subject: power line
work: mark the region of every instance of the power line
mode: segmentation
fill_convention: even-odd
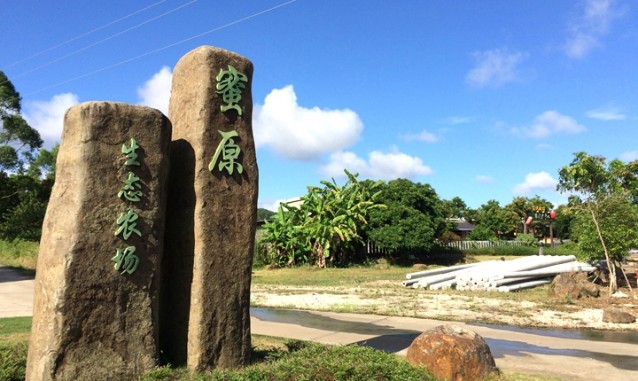
[[[114,34],[110,36],[65,55],[60,57],[13,77],[15,79],[19,78],[48,66],[96,46],[101,44],[114,38],[136,29],[147,24],[157,20],[165,16],[175,12],[192,4],[199,0],[191,0],[191,1],[145,21],[136,25]]]
[[[85,37],[103,29],[119,22],[127,19],[135,15],[152,8],[165,2],[169,0],[161,0],[144,8],[140,9],[120,18],[98,27],[94,29],[72,38],[68,40],[58,44],[39,52],[5,66],[4,69],[6,69],[39,56],[66,45],[77,40]]]
[[[227,28],[278,9],[290,5],[298,0],[290,0],[272,7],[242,18],[204,32],[170,44],[147,52],[131,58],[97,69],[58,83],[57,83],[31,92],[25,95],[28,96],[78,80],[107,70],[132,62],[150,55],[155,54],[170,48],[207,35]]]

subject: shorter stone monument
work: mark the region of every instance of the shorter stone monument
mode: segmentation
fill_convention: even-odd
[[[60,381],[93,380],[133,380],[158,365],[159,355],[158,333],[160,262],[163,245],[167,177],[169,168],[168,150],[171,136],[171,124],[161,112],[147,107],[107,102],[89,102],[72,107],[65,115],[62,139],[57,159],[56,178],[45,217],[36,274],[33,319],[26,374],[29,381],[52,380]]]
[[[452,381],[471,381],[482,380],[489,375],[498,372],[490,350],[482,337],[475,333],[461,327],[449,324],[436,327],[423,333],[415,339],[409,347],[407,353],[407,361],[416,366],[423,366],[437,378]]]

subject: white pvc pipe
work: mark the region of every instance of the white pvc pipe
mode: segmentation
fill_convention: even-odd
[[[431,275],[436,275],[471,267],[478,265],[480,262],[476,263],[459,265],[428,270],[418,272],[410,273],[406,275],[406,279],[410,279],[419,278]]]
[[[550,283],[550,280],[536,280],[538,281],[533,281],[521,283],[519,283],[512,285],[506,286],[502,286],[498,287],[498,291],[501,292],[509,292],[518,290],[526,288],[536,287],[536,286],[545,284]]]

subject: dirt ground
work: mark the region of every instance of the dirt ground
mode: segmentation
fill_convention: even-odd
[[[605,291],[599,298],[583,298],[575,300],[560,300],[547,296],[547,286],[526,294],[511,293],[507,294],[497,294],[482,292],[432,291],[420,289],[405,288],[391,281],[377,281],[352,288],[340,287],[302,287],[253,285],[251,292],[251,302],[253,306],[305,309],[323,311],[366,313],[395,316],[403,316],[455,321],[503,324],[525,327],[579,328],[615,330],[638,330],[638,322],[627,324],[616,324],[603,322],[603,308],[611,305],[638,316],[638,290],[623,289],[615,297],[607,296]]]

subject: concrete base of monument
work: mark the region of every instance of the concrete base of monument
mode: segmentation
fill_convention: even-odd
[[[476,332],[486,340],[499,368],[504,371],[556,376],[565,380],[578,380],[605,381],[611,379],[636,379],[638,375],[638,342],[617,342],[546,336],[540,330],[510,329],[501,327],[455,323]],[[341,313],[253,308],[251,312],[251,328],[253,334],[281,337],[341,345],[354,344],[365,345],[404,356],[412,340],[422,332],[447,322],[438,320]],[[5,267],[0,267],[0,317],[21,316],[30,316],[32,308],[33,280]]]

